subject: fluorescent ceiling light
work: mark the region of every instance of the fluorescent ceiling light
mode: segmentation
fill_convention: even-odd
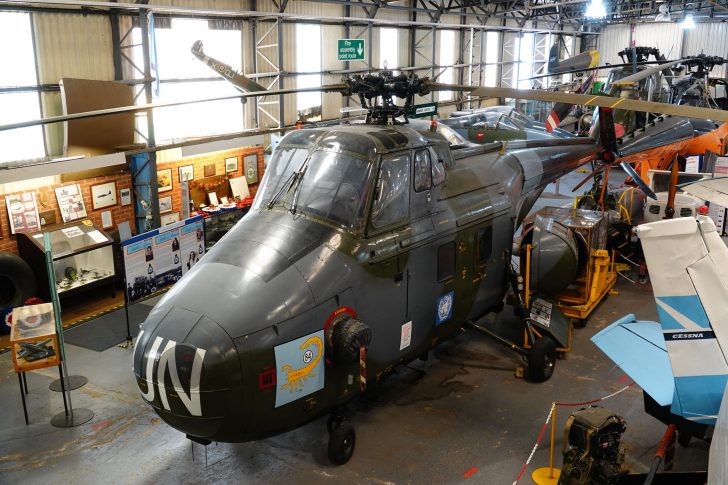
[[[695,23],[692,14],[687,14],[684,19],[680,24],[680,25],[682,29],[691,29],[695,28]]]
[[[602,1],[603,0],[592,0],[588,6],[585,15],[588,18],[606,18],[606,9]]]

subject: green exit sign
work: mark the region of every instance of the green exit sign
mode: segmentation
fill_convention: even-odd
[[[338,61],[346,61],[365,60],[365,39],[338,39]]]

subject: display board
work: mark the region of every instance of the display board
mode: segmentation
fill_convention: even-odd
[[[128,301],[133,302],[179,280],[205,253],[203,216],[196,216],[122,241],[122,248],[125,267],[126,289]]]
[[[40,219],[36,202],[35,193],[31,192],[5,196],[11,233],[30,232],[38,230],[40,226]]]

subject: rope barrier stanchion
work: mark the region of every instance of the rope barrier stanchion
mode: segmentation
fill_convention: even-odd
[[[536,469],[532,474],[532,480],[538,485],[556,485],[560,476],[560,469],[554,469],[555,430],[557,411],[557,402],[552,402],[551,430],[550,451],[550,463],[549,467],[544,467]]]
[[[522,477],[534,455],[539,445],[547,427],[555,410],[556,404],[552,403],[550,410],[546,419],[541,429],[536,442],[533,447],[530,454],[521,469],[518,475],[514,481],[513,481],[512,485],[517,485],[518,482]]]
[[[526,470],[536,450],[539,445],[549,421],[551,422],[550,459],[549,466],[536,469],[532,474],[533,481],[538,485],[556,485],[559,479],[561,470],[554,467],[555,442],[557,407],[561,406],[568,407],[580,407],[595,404],[612,398],[634,386],[635,382],[633,381],[616,391],[607,395],[593,400],[573,403],[559,402],[552,402],[551,408],[545,423],[533,448],[526,462],[521,469],[513,484],[516,485]]]

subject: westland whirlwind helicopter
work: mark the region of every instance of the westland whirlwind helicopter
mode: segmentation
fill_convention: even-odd
[[[587,101],[561,93],[439,84],[386,71],[376,75],[358,76],[320,90],[358,96],[368,115],[365,123],[348,126],[318,127],[288,132],[275,150],[251,210],[157,303],[140,329],[133,357],[133,369],[142,397],[164,421],[196,442],[244,442],[282,433],[328,414],[328,455],[333,463],[344,464],[353,454],[356,437],[344,405],[387,376],[397,366],[417,359],[488,312],[501,310],[509,280],[514,232],[546,186],[561,176],[594,159],[610,164],[619,160],[609,106],[614,99],[590,96],[589,103],[603,108],[600,142],[590,139],[523,141],[485,145],[451,145],[438,131],[438,124],[405,123],[415,98],[439,90],[471,91],[471,95],[580,103]],[[553,338],[530,333],[531,349],[526,356],[529,377],[536,382],[550,378],[555,366],[555,344]],[[177,102],[98,110],[0,126],[0,130],[191,103]],[[684,116],[707,117],[728,121],[728,113],[687,106],[661,105],[625,100],[626,109],[662,111]],[[310,91],[312,87],[225,96],[215,100]],[[403,107],[394,103],[395,97],[406,99]]]

